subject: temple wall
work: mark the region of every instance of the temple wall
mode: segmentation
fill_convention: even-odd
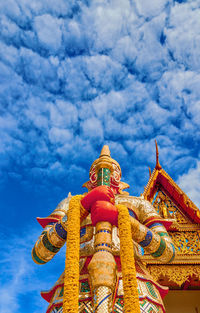
[[[164,302],[166,310],[166,313],[200,313],[200,292],[199,290],[193,291],[195,290],[179,291],[175,290],[177,291],[169,291],[168,295],[165,297]]]

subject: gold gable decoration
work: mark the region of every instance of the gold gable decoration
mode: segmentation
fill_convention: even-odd
[[[177,207],[167,195],[160,189],[158,189],[152,203],[158,213],[164,218],[171,218],[175,220],[178,224],[186,224],[190,223],[191,225],[191,222]]]
[[[168,232],[174,243],[176,250],[176,258],[172,264],[200,264],[200,224],[195,224],[177,207],[169,196],[165,194],[160,184],[155,191],[154,198],[153,196],[152,204],[161,217],[165,219],[173,219],[174,221]],[[145,254],[144,257],[144,261],[148,264],[155,264],[159,267],[159,263],[149,255]]]
[[[150,178],[144,190],[143,197],[151,202],[156,210],[163,219],[173,219],[173,223],[168,230],[168,233],[173,240],[176,251],[176,257],[171,264],[162,264],[147,254],[143,254],[143,260],[146,264],[147,268],[155,280],[171,289],[175,290],[184,289],[200,289],[200,211],[173,180],[162,168],[159,162],[158,155],[158,148],[156,142],[156,165],[152,173],[150,171]]]
[[[192,255],[199,256],[200,258],[200,230],[198,231],[194,231],[170,232],[170,235],[174,243],[175,247],[177,251],[177,256],[185,255],[187,256]]]
[[[156,281],[158,281],[164,277],[168,277],[167,278],[170,282],[175,283],[180,287],[187,281],[189,281],[190,277],[194,275],[199,281],[200,279],[200,266],[198,265],[160,265],[158,266],[149,266],[148,268],[150,272],[150,273]]]

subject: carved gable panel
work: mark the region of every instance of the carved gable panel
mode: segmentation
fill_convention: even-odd
[[[147,268],[155,279],[161,284],[167,286],[171,289],[196,289],[200,290],[200,210],[195,205],[166,172],[162,168],[157,166],[152,173],[146,187],[145,187],[143,195],[146,200],[150,201],[160,216],[164,219],[173,220],[173,222],[168,230],[168,233],[173,240],[176,251],[176,257],[170,264],[163,264],[146,252],[142,257],[142,261],[146,263]]]
[[[175,246],[177,252],[177,256],[185,255],[188,256],[192,256],[190,255],[196,256],[200,256],[200,231],[178,231],[174,232],[169,232],[170,237],[171,236]]]
[[[164,218],[168,218],[173,219],[179,224],[188,224],[188,223],[192,224],[192,223],[178,208],[168,196],[159,188],[155,194],[152,203],[158,213]]]

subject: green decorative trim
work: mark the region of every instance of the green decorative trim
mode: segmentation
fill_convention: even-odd
[[[46,262],[41,260],[37,255],[35,250],[35,246],[32,251],[32,256],[37,263],[41,264],[45,264]]]
[[[151,255],[156,258],[161,256],[163,253],[166,247],[166,243],[161,237],[160,245],[156,252],[152,253]]]
[[[157,234],[158,234],[162,237],[169,237],[168,233],[166,232],[157,232]]]
[[[175,249],[174,245],[171,243],[172,248],[173,250],[173,254],[170,260],[169,259],[169,263],[172,262],[175,257],[176,252]]]
[[[86,282],[81,282],[81,285],[80,292],[84,292],[82,293],[86,292],[90,292],[90,287],[88,281],[84,281]]]
[[[103,168],[99,170],[97,177],[97,184],[98,186],[102,185],[106,185],[109,186],[110,184],[110,173],[111,173],[109,169],[107,168]]]
[[[152,296],[156,299],[158,299],[158,297],[155,291],[153,284],[149,282],[146,282],[146,285],[151,295]]]
[[[54,253],[58,252],[60,248],[58,248],[52,245],[49,240],[46,233],[45,235],[44,233],[43,239],[42,237],[42,241],[45,247],[46,248],[50,251]]]

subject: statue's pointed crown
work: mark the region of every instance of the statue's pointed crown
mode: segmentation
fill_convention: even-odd
[[[120,170],[121,173],[121,169],[119,163],[115,160],[111,158],[109,146],[108,145],[104,145],[101,151],[99,158],[95,160],[92,164],[91,168],[93,168],[95,165],[96,171],[97,173],[99,169],[104,167],[105,168],[109,168],[111,171],[112,174],[113,170],[113,165],[116,165]]]
[[[109,146],[108,145],[104,145],[101,151],[100,157],[107,156],[107,157],[111,157],[110,152]]]

